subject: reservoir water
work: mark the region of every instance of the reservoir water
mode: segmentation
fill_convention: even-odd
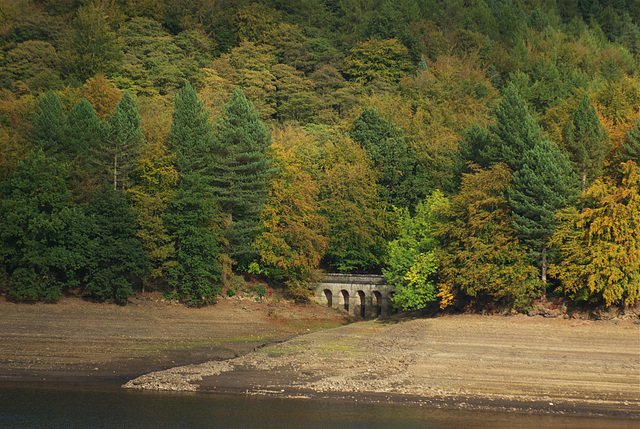
[[[610,419],[432,409],[407,406],[318,401],[299,399],[281,399],[199,393],[178,393],[127,391],[114,386],[36,385],[19,385],[13,384],[0,384],[0,427],[5,428],[224,428],[252,429],[287,428],[306,429],[326,428],[337,429],[413,428],[436,429],[465,428],[581,428],[638,428],[638,421]]]

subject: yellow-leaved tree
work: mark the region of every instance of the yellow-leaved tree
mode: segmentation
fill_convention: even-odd
[[[508,187],[512,184],[510,171],[505,164],[500,163],[487,170],[471,165],[472,173],[464,174],[459,193],[448,200],[448,204],[439,206],[439,211],[433,234],[440,244],[436,251],[440,269],[439,276],[439,296],[442,308],[457,302],[471,298],[480,299],[488,297],[496,301],[522,308],[530,304],[539,288],[537,281],[537,269],[527,257],[526,249],[518,238],[510,208],[504,196]]]
[[[299,301],[307,300],[310,296],[309,284],[317,275],[318,267],[328,243],[327,238],[323,235],[326,229],[326,219],[321,215],[318,200],[318,188],[310,168],[314,165],[312,152],[317,143],[300,128],[287,127],[273,131],[272,155],[278,172],[273,181],[262,216],[265,229],[257,238],[253,246],[259,250],[260,264],[253,263],[249,270],[261,272],[277,281],[284,283],[287,295]]]
[[[581,214],[574,208],[569,208],[558,214],[559,226],[551,242],[561,250],[561,261],[550,268],[550,274],[561,280],[565,292],[577,300],[604,300],[607,306],[623,302],[627,305],[632,305],[640,299],[640,168],[633,162],[621,163],[622,179],[619,183],[609,180],[597,179],[587,191],[587,198],[591,204]]]

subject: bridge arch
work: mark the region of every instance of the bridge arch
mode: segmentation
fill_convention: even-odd
[[[376,318],[381,316],[382,312],[382,295],[379,291],[375,290],[372,295],[373,299],[372,304],[373,310]]]
[[[342,308],[346,311],[349,312],[350,306],[349,307],[350,301],[349,303],[350,298],[349,293],[348,291],[343,289],[340,293],[342,298],[341,301]]]
[[[333,294],[331,290],[329,289],[324,289],[324,294],[327,304],[328,307],[332,307],[333,305]]]

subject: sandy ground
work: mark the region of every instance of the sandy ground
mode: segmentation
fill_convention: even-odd
[[[262,303],[234,298],[203,309],[191,309],[153,299],[138,299],[124,307],[69,299],[56,304],[19,305],[0,301],[0,381],[20,381],[125,383],[128,388],[184,390],[337,400],[403,403],[437,407],[577,415],[601,415],[640,420],[640,325],[638,319],[597,321],[523,316],[491,316],[463,315],[396,321],[368,321],[342,326],[344,315],[334,310],[313,305],[304,308],[281,302]]]

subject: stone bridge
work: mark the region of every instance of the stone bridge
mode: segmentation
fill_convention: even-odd
[[[390,298],[393,294],[394,287],[388,286],[383,276],[373,275],[330,274],[326,274],[321,283],[316,286],[315,299],[320,304],[343,309],[355,318],[369,319],[389,316],[393,311],[393,306]]]

